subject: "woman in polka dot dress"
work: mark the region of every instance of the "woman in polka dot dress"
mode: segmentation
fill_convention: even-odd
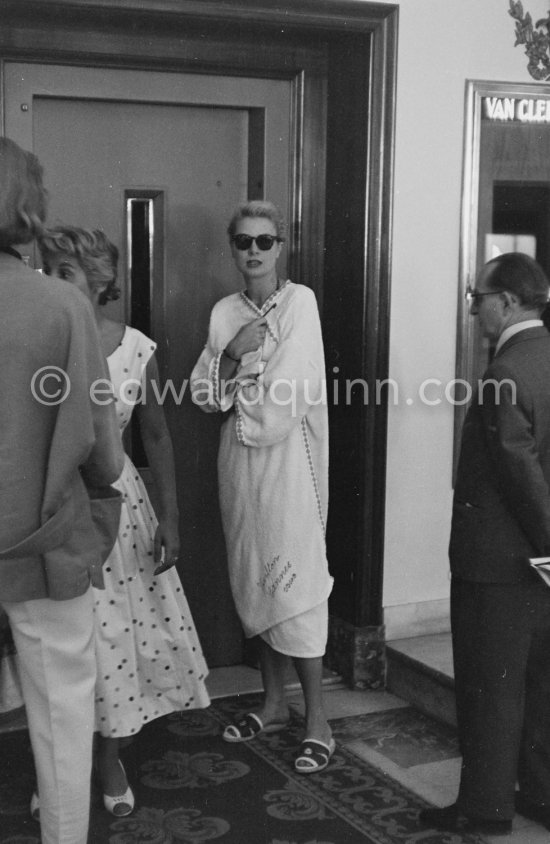
[[[171,712],[210,705],[204,682],[207,670],[186,598],[174,566],[179,554],[178,517],[172,446],[162,407],[157,400],[159,379],[155,355],[156,344],[137,330],[104,317],[101,306],[120,295],[116,283],[118,251],[101,231],[90,231],[69,227],[50,229],[39,242],[45,273],[74,283],[92,302],[113,385],[121,436],[137,406],[142,440],[158,496],[157,519],[140,476],[128,455],[117,485],[124,497],[118,539],[104,567],[105,590],[95,590],[96,638],[98,673],[96,696],[96,729],[100,732],[97,763],[106,808],[117,816],[131,814],[134,798],[119,757],[119,739],[136,734],[145,723]]]

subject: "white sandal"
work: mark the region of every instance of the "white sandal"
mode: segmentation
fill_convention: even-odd
[[[289,721],[288,719],[283,722],[274,722],[264,725],[259,716],[253,713],[248,713],[238,722],[227,726],[223,732],[222,737],[226,742],[233,743],[246,742],[251,740],[261,733],[269,734],[283,730],[288,727]]]
[[[335,751],[336,747],[335,740],[331,738],[328,745],[325,743],[315,739],[305,739],[300,746],[299,752],[294,765],[296,772],[303,774],[310,774],[322,771],[328,766],[329,762]]]

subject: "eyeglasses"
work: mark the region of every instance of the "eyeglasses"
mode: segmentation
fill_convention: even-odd
[[[237,234],[232,237],[232,240],[238,250],[243,251],[249,250],[254,241],[260,251],[269,251],[273,246],[274,242],[282,242],[282,239],[276,236],[267,234],[262,234],[255,237],[245,234]]]
[[[478,300],[485,296],[489,295],[493,295],[501,293],[503,291],[497,290],[486,291],[480,292],[473,289],[468,284],[465,294],[465,298],[468,302],[473,304],[477,304]]]

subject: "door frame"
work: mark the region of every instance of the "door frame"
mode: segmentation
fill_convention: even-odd
[[[3,19],[10,22],[0,29],[0,74],[6,60],[32,61],[126,68],[291,78],[293,91],[294,169],[291,191],[294,227],[290,233],[289,276],[312,287],[325,303],[323,314],[328,373],[332,373],[343,347],[349,360],[349,377],[364,380],[377,400],[350,407],[345,423],[338,412],[334,418],[335,446],[340,470],[331,463],[331,513],[328,529],[329,562],[334,566],[335,586],[331,607],[337,667],[353,685],[375,685],[380,683],[380,660],[370,659],[375,674],[364,677],[361,666],[369,662],[371,643],[358,654],[357,643],[371,636],[375,652],[383,635],[382,586],[383,582],[387,401],[378,399],[378,385],[388,378],[391,252],[398,6],[356,0],[227,0],[2,0]],[[344,116],[354,122],[345,139],[329,132],[329,168],[325,169],[327,146],[312,133],[311,116],[328,105],[328,125]],[[333,243],[346,243],[344,266]],[[353,86],[339,67],[354,71]],[[328,70],[329,88],[327,93],[320,80]]]

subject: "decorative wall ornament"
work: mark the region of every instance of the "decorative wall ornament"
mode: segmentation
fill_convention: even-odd
[[[547,81],[550,77],[550,9],[547,18],[539,19],[534,26],[530,13],[524,14],[523,6],[521,0],[510,0],[510,6],[509,13],[516,22],[515,26],[516,40],[514,46],[525,45],[525,52],[528,57],[528,70],[532,77],[539,81]]]

